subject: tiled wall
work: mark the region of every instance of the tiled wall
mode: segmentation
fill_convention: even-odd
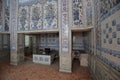
[[[77,28],[84,27],[88,27],[93,26],[93,21],[92,23],[93,17],[93,1],[91,0],[71,0],[73,1],[72,6],[73,15],[72,13],[73,20],[73,24],[72,27]]]
[[[44,1],[40,0],[19,0],[18,18],[18,31],[22,31],[35,30],[43,30],[58,29],[58,0],[42,0]],[[72,27],[75,28],[84,27],[85,25],[85,20],[87,25],[88,26],[92,26],[93,22],[92,23],[93,15],[92,5],[92,0],[72,0],[72,8],[71,6],[72,10]],[[86,18],[87,20],[84,19]]]
[[[57,16],[58,18],[58,1],[56,0],[46,0],[48,1],[42,0],[29,0],[23,1],[19,0],[19,6],[18,21],[18,31],[22,31],[35,30],[44,30],[57,29],[58,27],[57,20],[58,20]]]
[[[119,51],[120,47],[120,43],[119,45],[120,39],[119,40],[120,36],[120,29],[119,31],[120,25],[120,14],[119,16],[120,12],[120,4],[117,4],[114,8],[110,9],[111,11],[110,13],[108,10],[108,13],[104,14],[106,15],[106,17],[106,18],[103,19],[103,17],[105,17],[105,16],[103,16],[101,20],[100,27],[101,28],[100,31],[101,29],[100,36],[101,39],[100,40],[100,49],[98,49],[102,52],[99,54],[98,52],[97,56],[110,66],[114,68],[119,71],[120,71],[120,49]],[[105,14],[108,14],[110,15],[107,15]]]
[[[119,72],[114,71],[114,69],[107,65],[103,63],[104,62],[92,55],[89,55],[89,61],[88,59],[89,63],[89,69],[90,71],[93,75],[93,80],[119,80],[120,78],[120,77],[119,74],[120,76]]]
[[[40,49],[49,48],[52,50],[52,49],[55,50],[59,50],[59,35],[56,33],[53,33],[49,34],[41,34],[36,36],[37,38],[36,39],[38,48]]]
[[[94,4],[95,6],[95,26],[96,34],[95,32],[96,38],[95,36],[96,42],[96,47],[95,56],[91,54],[90,56],[89,54],[89,58],[91,62],[89,62],[91,70],[90,68],[90,70],[94,76],[98,80],[118,80],[120,79],[119,75],[120,71],[120,43],[119,45],[120,31],[119,29],[120,25],[120,1],[118,0],[95,0]]]
[[[83,13],[84,15],[83,6],[83,1],[81,0],[71,0],[73,1],[72,5],[73,11],[73,27],[78,27],[83,26],[84,22],[84,18],[82,17],[84,17]]]
[[[10,3],[9,5],[10,1],[11,0],[5,0],[4,7],[4,14],[3,12],[4,16],[4,31],[9,31],[10,23]]]
[[[120,71],[120,29],[119,31],[120,25],[120,17],[119,13],[120,15],[120,10],[118,11],[112,15],[110,16],[101,23],[101,56],[105,58],[106,60],[104,61],[112,67]]]
[[[9,22],[10,18],[10,3],[9,5],[10,1],[9,3],[10,0],[3,0],[5,1],[1,0],[0,1],[0,31],[9,31],[10,20]]]

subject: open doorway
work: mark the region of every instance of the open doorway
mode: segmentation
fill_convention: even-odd
[[[87,67],[88,65],[88,58],[87,47],[89,43],[90,42],[88,38],[90,38],[87,31],[83,32],[77,31],[73,31],[72,34],[72,62],[73,66],[72,64],[73,68],[73,71],[77,70],[79,67]]]
[[[84,44],[83,33],[81,32],[72,32],[72,55],[73,63],[76,62],[78,62],[80,66],[80,59],[81,54],[85,52]]]
[[[46,65],[51,65],[57,62],[58,65],[59,63],[59,33],[57,32],[55,33],[42,33],[26,34],[25,37],[25,56],[26,60],[30,60],[35,63]]]
[[[33,39],[31,35],[25,35],[25,45],[24,52],[25,60],[31,60],[32,62],[33,49]]]

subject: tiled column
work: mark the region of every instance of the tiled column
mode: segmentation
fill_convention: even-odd
[[[17,20],[18,6],[18,0],[10,0],[10,47],[11,45],[10,50],[11,50],[10,57],[10,64],[13,65],[18,65],[19,62],[23,61],[24,57],[24,34],[17,34]]]
[[[59,10],[60,8],[61,12],[60,14],[62,14],[58,16],[61,16],[60,23],[61,27],[60,25],[60,64],[59,71],[63,72],[67,72],[71,73],[72,72],[71,69],[71,33],[69,23],[69,2],[72,0],[58,0],[61,1],[61,5],[59,5]]]
[[[20,63],[24,61],[24,54],[25,42],[25,35],[23,34],[18,34],[17,37],[18,35],[17,43],[18,41],[17,45],[17,49],[18,59],[19,64]]]

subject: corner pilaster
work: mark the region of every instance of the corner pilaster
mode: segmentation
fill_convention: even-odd
[[[18,0],[10,0],[10,64],[13,65],[17,65],[22,61],[24,60],[24,34],[18,34],[17,31],[17,21],[18,7]]]
[[[61,23],[60,30],[60,64],[59,71],[62,72],[66,72],[71,73],[72,71],[72,63],[71,59],[72,61],[71,56],[71,31],[70,26],[69,22],[70,24],[69,19],[69,12],[70,10],[69,9],[70,5],[69,4],[71,0],[59,0],[61,1],[60,5],[61,4],[59,7],[61,11],[60,10],[61,14],[60,12],[61,16],[60,23]]]

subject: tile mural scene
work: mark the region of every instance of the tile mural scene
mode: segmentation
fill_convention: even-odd
[[[0,0],[0,80],[57,80],[120,80],[120,0]]]

